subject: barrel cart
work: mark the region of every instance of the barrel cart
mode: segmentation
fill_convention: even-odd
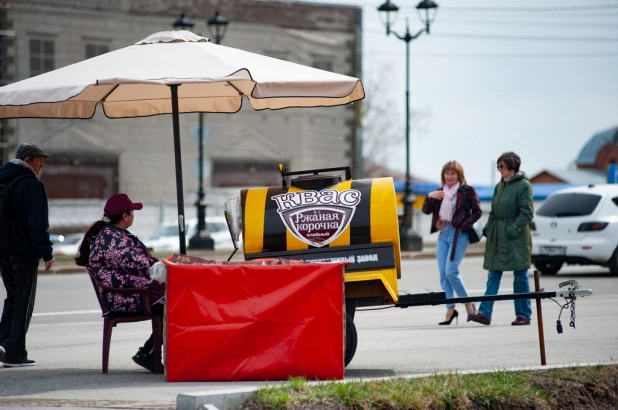
[[[413,306],[493,300],[537,299],[537,311],[541,310],[538,300],[543,298],[564,297],[571,308],[574,327],[574,302],[576,297],[592,295],[590,290],[580,288],[576,281],[568,281],[561,285],[569,285],[568,290],[549,292],[538,291],[524,294],[467,297],[447,299],[444,292],[399,295],[398,281],[401,277],[401,266],[398,213],[393,178],[352,179],[350,167],[318,169],[289,172],[280,164],[281,186],[242,189],[240,199],[244,258],[248,261],[261,258],[276,258],[309,261],[336,261],[347,262],[345,273],[345,306],[346,310],[345,351],[345,366],[349,364],[355,353],[358,339],[354,321],[356,308],[391,305],[402,308]]]

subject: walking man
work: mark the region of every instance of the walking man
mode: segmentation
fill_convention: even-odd
[[[44,165],[44,161],[49,155],[33,144],[23,142],[17,149],[15,159],[0,167],[0,271],[7,295],[0,320],[0,360],[5,368],[14,367],[33,366],[36,362],[28,358],[26,347],[26,335],[32,315],[35,299],[39,260],[43,259],[46,271],[50,269],[54,262],[49,232],[47,196],[43,185],[37,177]]]

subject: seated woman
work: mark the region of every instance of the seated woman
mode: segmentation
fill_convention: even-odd
[[[143,209],[142,203],[133,203],[126,194],[115,194],[108,199],[105,205],[103,219],[96,222],[89,228],[85,235],[75,259],[77,265],[86,267],[90,275],[94,276],[102,285],[115,288],[140,288],[149,290],[153,314],[163,315],[165,285],[150,279],[149,268],[158,261],[150,253],[144,244],[127,230],[134,222],[134,211]],[[143,311],[141,299],[138,294],[124,294],[101,291],[104,314],[137,314]],[[153,334],[132,358],[135,363],[154,372],[154,353]]]

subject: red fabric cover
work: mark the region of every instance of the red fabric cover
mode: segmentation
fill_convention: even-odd
[[[167,381],[286,380],[290,377],[304,377],[310,380],[344,379],[344,263],[306,263],[290,265],[181,265],[165,261],[168,265],[167,298],[166,360],[165,365]]]

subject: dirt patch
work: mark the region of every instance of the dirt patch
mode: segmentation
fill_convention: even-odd
[[[539,371],[530,373],[530,379],[540,390],[547,393],[549,401],[555,409],[618,409],[618,365],[606,365],[601,367],[583,368],[575,368],[568,372],[561,371],[559,378],[556,371]]]

